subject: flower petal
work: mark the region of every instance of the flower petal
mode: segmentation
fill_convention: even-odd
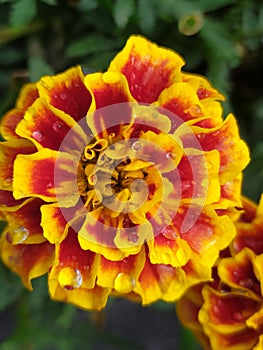
[[[70,229],[67,237],[60,244],[56,246],[56,257],[55,262],[49,274],[49,291],[52,299],[62,301],[66,301],[82,308],[89,309],[100,309],[105,306],[110,290],[106,288],[102,288],[95,285],[97,272],[99,264],[100,256],[88,250],[82,250],[78,242],[78,237],[76,232]]]
[[[128,103],[135,101],[130,93],[128,84],[124,76],[118,72],[108,72],[104,73],[96,73],[85,76],[85,85],[90,92],[92,97],[92,101],[87,120],[88,125],[95,136],[100,135],[106,135],[112,133],[118,136],[121,131],[121,126],[130,122],[131,120],[131,105]]]
[[[0,165],[1,169],[0,178],[0,189],[5,190],[12,190],[13,180],[13,164],[15,159],[18,154],[29,154],[35,152],[35,147],[31,142],[26,140],[13,139],[8,141],[0,143]]]
[[[82,150],[87,141],[84,133],[81,129],[79,125],[77,125],[73,118],[61,111],[47,104],[47,102],[42,98],[38,98],[27,111],[24,116],[24,117],[18,125],[16,129],[17,134],[32,141],[38,149],[47,148],[58,151],[65,137],[70,138],[67,142],[71,146],[70,150]]]
[[[158,99],[157,103],[162,109],[169,111],[173,113],[168,113],[172,123],[172,133],[183,122],[194,119],[198,119],[204,116],[205,110],[199,100],[197,96],[192,87],[188,84],[183,82],[178,82],[180,83],[175,83],[166,89],[162,91]]]
[[[189,259],[191,255],[191,250],[187,242],[183,240],[178,236],[174,239],[170,239],[164,236],[169,229],[175,231],[177,231],[175,227],[173,228],[171,224],[165,228],[162,233],[157,236],[152,240],[148,241],[147,244],[149,248],[149,257],[152,264],[161,264],[170,265],[174,267],[182,266],[186,264]]]
[[[8,211],[5,212],[5,220],[8,221],[8,224],[4,230],[4,234],[7,240],[11,244],[37,244],[43,242],[47,240],[43,237],[43,232],[40,224],[41,216],[40,212],[40,208],[43,203],[40,199],[31,199],[24,202],[17,210],[12,212]]]
[[[12,270],[16,273],[21,276],[23,282],[28,289],[32,291],[31,279],[35,278],[47,273],[49,269],[52,264],[53,259],[54,247],[47,242],[42,243],[38,244],[21,244],[15,245],[8,243],[4,235],[2,236],[0,244],[1,256],[4,263]]]
[[[197,94],[197,95],[200,100],[207,99],[215,99],[223,101],[225,100],[225,97],[216,90],[215,88],[211,86],[210,82],[204,77],[200,75],[188,73],[182,73],[182,77],[183,81],[191,85],[194,89]]]
[[[119,71],[126,76],[132,95],[138,102],[151,103],[157,99],[161,91],[173,83],[181,80],[180,70],[184,63],[183,59],[173,51],[159,47],[144,38],[140,36],[131,36],[128,40],[124,48],[114,59],[111,63],[109,69],[111,71]]]
[[[32,105],[34,101],[38,98],[38,91],[36,85],[31,83],[25,85],[21,90],[20,94],[18,98],[16,108],[12,109],[5,114],[1,120],[0,131],[3,137],[7,140],[11,138],[17,138],[18,136],[15,131],[16,127],[19,122],[23,117],[24,113],[28,107]]]
[[[244,290],[248,294],[253,291],[255,294],[260,295],[260,285],[258,280],[254,272],[253,267],[253,263],[255,259],[255,255],[249,248],[245,248],[233,257],[227,258],[222,259],[219,264],[218,269],[218,273],[221,280],[226,284],[231,287],[235,289]]]
[[[194,252],[201,255],[203,264],[207,264],[208,266],[212,266],[218,255],[218,251],[224,249],[231,241],[236,233],[235,228],[231,220],[227,215],[219,216],[217,214],[212,207],[207,206],[200,212],[199,207],[191,207],[189,212],[186,211],[190,209],[186,206],[181,206],[174,217],[173,222],[181,236],[189,245]],[[185,232],[182,231],[182,224],[185,220],[189,220],[189,226]]]
[[[204,129],[193,126],[193,130],[195,134],[198,134],[199,141],[204,151],[208,151],[216,149],[220,152],[220,180],[221,184],[223,184],[234,179],[245,167],[249,161],[249,155],[248,148],[243,140],[239,139],[239,135],[236,121],[233,115],[230,114],[224,121],[222,125],[218,127],[211,129]]]
[[[37,84],[40,96],[46,99],[49,104],[71,116],[74,120],[78,121],[85,117],[87,113],[90,106],[91,101],[91,97],[83,82],[84,80],[84,76],[80,66],[68,69],[66,72],[57,75],[53,77],[49,76],[43,77]]]
[[[115,236],[117,232],[118,220],[120,219],[111,219],[104,213],[105,209],[101,207],[87,215],[84,223],[79,231],[79,242],[82,249],[86,250],[90,250],[96,253],[103,255],[107,260],[117,261],[121,260],[129,255],[129,252],[125,252],[116,248],[114,241]]]
[[[143,248],[138,254],[130,256],[119,261],[110,261],[102,256],[100,262],[98,271],[97,284],[100,286],[109,288],[114,289],[117,293],[124,294],[130,293],[134,288],[138,281],[139,276],[144,266],[145,260],[145,253]]]
[[[18,155],[14,164],[14,178],[13,189],[14,197],[18,199],[29,196],[38,197],[48,202],[51,202],[61,198],[61,204],[66,203],[71,206],[74,199],[75,202],[75,196],[79,197],[77,189],[76,178],[77,166],[74,159],[71,156],[64,153],[59,154],[58,152],[46,149],[42,149],[36,153],[29,155]]]
[[[231,334],[237,332],[241,332],[246,330],[246,326],[245,322],[247,318],[259,309],[260,303],[250,298],[246,294],[235,292],[223,294],[207,286],[205,286],[203,290],[204,303],[199,313],[199,319],[205,329],[209,328],[213,329],[217,332],[225,334]]]

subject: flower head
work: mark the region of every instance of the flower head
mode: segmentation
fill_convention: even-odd
[[[211,269],[220,251],[226,247],[234,237],[235,229],[227,213],[235,206],[240,206],[241,173],[249,159],[247,147],[240,138],[234,116],[230,115],[223,121],[220,101],[224,97],[203,77],[182,72],[183,59],[174,52],[160,47],[139,36],[131,36],[124,48],[113,60],[105,73],[84,74],[79,66],[52,77],[43,77],[38,83],[26,85],[21,92],[16,107],[4,116],[1,126],[1,132],[6,141],[1,144],[1,216],[8,224],[1,237],[1,253],[3,261],[21,276],[26,286],[31,289],[31,279],[48,272],[49,293],[53,299],[70,302],[86,309],[100,309],[105,305],[110,294],[129,298],[147,304],[159,299],[170,301],[177,300],[189,286],[211,278]]]
[[[244,198],[243,204],[245,211],[236,224],[237,230],[237,235],[233,241],[230,250],[225,251],[214,270],[214,280],[209,284],[200,284],[190,289],[178,304],[178,313],[183,323],[193,331],[205,348],[215,350],[221,348],[228,350],[238,349],[251,350],[258,350],[262,348],[263,342],[263,314],[262,310],[263,301],[262,286],[263,281],[262,277],[263,249],[262,243],[263,223],[263,217],[262,213],[263,203],[263,195],[258,207],[248,200]]]

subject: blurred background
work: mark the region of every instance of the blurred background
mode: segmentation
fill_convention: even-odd
[[[38,80],[41,76],[57,73],[73,65],[81,64],[85,69],[104,71],[113,57],[124,45],[130,34],[141,34],[163,46],[173,49],[181,54],[187,60],[184,70],[205,75],[227,97],[224,103],[225,115],[232,111],[239,121],[241,135],[249,143],[252,160],[245,173],[243,193],[257,202],[263,189],[263,2],[255,0],[80,0],[0,0],[0,117],[14,105],[19,90],[25,82]],[[137,350],[181,349],[195,350],[200,349],[190,334],[179,325],[173,304],[160,303],[144,308],[124,300],[111,299],[105,311],[98,313],[85,312],[71,306],[50,301],[47,293],[45,276],[34,282],[34,292],[30,293],[25,291],[18,278],[10,272],[0,262],[0,350],[65,350],[80,349],[104,350],[127,349]]]

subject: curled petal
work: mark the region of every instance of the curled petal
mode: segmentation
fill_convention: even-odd
[[[16,133],[16,127],[19,122],[23,117],[24,114],[28,107],[30,107],[33,103],[39,96],[38,91],[36,84],[26,84],[21,90],[20,94],[18,98],[16,107],[8,112],[4,115],[1,121],[0,130],[1,133],[5,139],[16,138],[20,137]]]
[[[128,102],[134,102],[134,100],[130,93],[128,84],[125,77],[121,74],[117,72],[108,72],[104,73],[95,73],[86,76],[85,83],[92,96],[92,101],[87,120],[88,125],[91,129],[94,135],[103,135],[104,137],[108,134],[113,133],[117,136],[121,133],[123,125],[129,123],[131,120],[131,108]],[[102,108],[107,106],[109,108]]]
[[[255,259],[255,255],[252,251],[245,247],[242,251],[233,257],[222,259],[218,267],[218,273],[221,280],[229,286],[233,288],[243,290],[243,289],[247,292],[252,291],[258,295],[260,295],[260,287],[259,282],[254,272],[253,267],[253,263]]]
[[[0,165],[1,169],[0,178],[0,189],[5,190],[12,190],[13,180],[13,166],[15,158],[19,154],[29,154],[35,152],[35,147],[31,142],[26,140],[13,139],[6,142],[2,142],[0,145]]]
[[[23,119],[21,120],[16,129],[17,134],[32,141],[38,149],[47,148],[58,151],[65,137],[71,138],[66,142],[70,142],[71,150],[74,149],[78,150],[82,148],[81,141],[83,145],[86,143],[86,137],[84,133],[76,123],[73,118],[61,111],[47,104],[47,102],[42,98],[38,98],[26,112]]]
[[[196,74],[186,73],[182,73],[182,77],[183,81],[191,85],[195,91],[197,95],[200,100],[207,99],[214,99],[224,101],[225,97],[221,94],[213,87],[211,85],[209,81],[204,77]]]
[[[235,178],[245,167],[249,161],[249,154],[248,149],[245,143],[239,137],[237,125],[235,119],[233,115],[229,115],[225,120],[222,125],[213,129],[204,129],[193,127],[194,133],[199,135],[199,141],[204,151],[208,151],[216,149],[220,152],[220,179],[221,185]]]
[[[176,235],[176,227],[168,226],[163,230],[164,232],[160,234],[152,240],[147,242],[149,249],[149,256],[151,263],[156,264],[161,264],[170,265],[176,267],[185,265],[188,261],[191,255],[191,250],[189,246],[186,241],[182,240],[178,235],[175,239],[167,238],[169,234],[169,228],[172,232],[172,235]]]
[[[224,294],[218,292],[207,286],[203,290],[204,303],[199,313],[199,319],[205,329],[212,329],[219,333],[231,335],[237,332],[241,332],[246,330],[246,326],[245,322],[248,317],[258,310],[260,306],[259,302],[250,298],[246,295],[241,293],[235,292]]]
[[[194,119],[198,119],[204,116],[205,110],[199,100],[192,87],[186,83],[180,82],[172,85],[166,89],[162,91],[158,99],[157,104],[163,108],[171,112],[173,112],[169,114],[172,124],[172,132],[183,122]]]
[[[8,224],[4,231],[3,235],[5,235],[7,241],[12,244],[37,244],[43,242],[47,240],[43,237],[43,232],[40,223],[41,217],[40,208],[43,203],[41,199],[29,199],[24,202],[16,211],[5,211],[5,218],[8,222]]]
[[[42,275],[47,273],[53,261],[54,247],[50,243],[46,242],[38,244],[21,244],[15,245],[11,244],[6,240],[5,235],[2,235],[0,245],[1,255],[4,263],[12,270],[21,276],[23,282],[28,289],[32,290],[31,280]]]
[[[109,69],[111,71],[119,71],[126,76],[132,95],[138,102],[151,103],[157,100],[161,91],[169,86],[174,82],[181,81],[180,70],[184,63],[181,57],[172,51],[167,49],[161,48],[140,36],[131,36],[128,40],[124,48],[114,59],[111,63]]]
[[[71,116],[74,120],[78,121],[86,116],[91,102],[91,98],[90,94],[86,88],[84,84],[84,76],[80,66],[79,66],[69,69],[65,72],[55,76],[56,77],[47,76],[42,78],[37,84],[40,96],[44,98],[49,104]]]
[[[58,152],[47,149],[43,149],[38,152],[31,155],[18,155],[14,164],[14,178],[13,189],[14,197],[17,199],[23,198],[29,196],[38,197],[48,202],[51,202],[61,198],[61,203],[69,203],[69,207],[72,203],[73,197],[75,192],[74,181],[76,181],[76,171],[77,167],[75,161],[71,156],[64,153],[58,154]],[[79,197],[78,192],[75,196]]]
[[[71,229],[63,242],[56,246],[56,255],[55,262],[49,274],[49,291],[52,299],[62,301],[66,301],[80,307],[87,309],[96,309],[98,310],[105,306],[110,290],[107,288],[101,288],[95,284],[98,267],[100,259],[100,256],[90,251],[85,251],[81,249],[78,242],[77,233],[72,230]]]

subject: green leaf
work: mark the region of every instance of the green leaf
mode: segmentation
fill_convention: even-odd
[[[96,9],[98,6],[98,1],[96,0],[82,0],[77,4],[77,8],[81,11],[90,11]]]
[[[24,26],[25,26],[31,22],[37,13],[37,9],[36,2],[35,0],[18,0],[12,2],[12,6],[10,16],[10,24],[15,27]]]
[[[66,51],[66,55],[71,58],[74,57],[83,57],[91,54],[95,54],[106,51],[110,50],[116,47],[116,41],[113,40],[105,37],[101,35],[96,35],[92,35],[84,36],[78,39],[77,39],[69,45]]]
[[[57,0],[41,0],[42,2],[47,4],[50,5],[57,5],[58,4]]]
[[[9,271],[0,263],[0,286],[1,284],[0,293],[0,310],[2,310],[15,301],[21,294],[23,289],[24,289],[21,282],[18,277],[11,272]]]
[[[228,63],[231,68],[235,68],[239,64],[240,60],[239,53],[235,41],[229,36],[229,32],[226,27],[223,23],[218,21],[213,18],[205,18],[201,31],[200,30],[200,35],[204,42],[210,50],[213,56],[223,60]]]
[[[29,58],[29,62],[28,63],[29,67],[30,81],[34,81],[32,82],[39,80],[42,76],[55,74],[54,73],[52,69],[42,58],[33,56]]]
[[[151,34],[154,28],[156,20],[156,10],[154,2],[151,0],[139,0],[138,7],[139,24],[143,32],[147,34]]]
[[[113,17],[115,22],[118,28],[119,27],[121,29],[125,28],[131,16],[133,15],[135,6],[134,0],[116,0],[114,5],[113,12]]]

